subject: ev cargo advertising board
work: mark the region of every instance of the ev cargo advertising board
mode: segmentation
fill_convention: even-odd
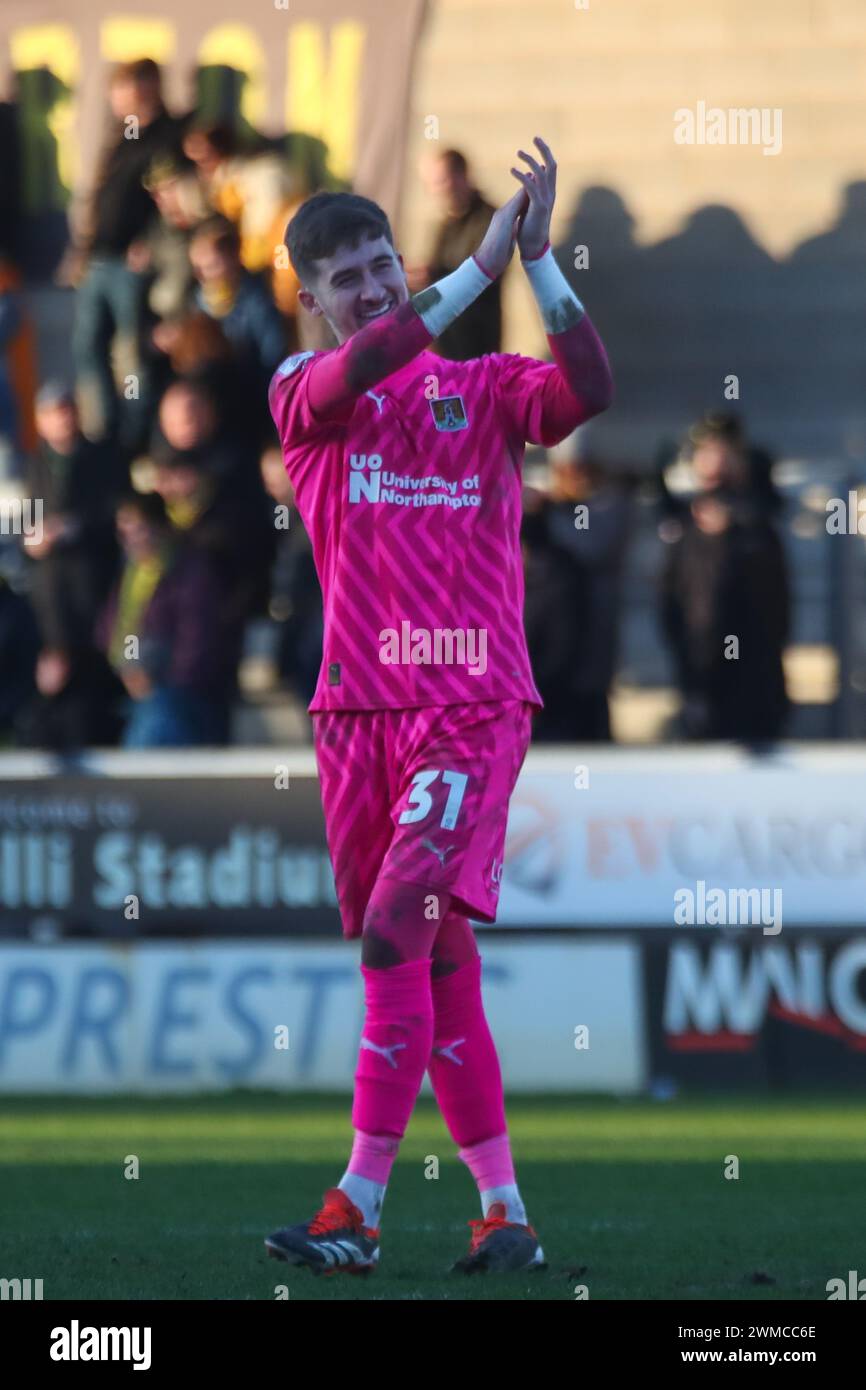
[[[688,939],[733,928],[765,944],[784,940],[787,929],[858,929],[866,918],[866,758],[863,748],[781,748],[761,760],[732,749],[607,750],[564,748],[530,752],[512,798],[497,927],[508,929],[666,930]],[[171,935],[339,936],[340,928],[312,751],[240,750],[208,753],[91,753],[69,767],[37,755],[9,754],[0,759],[0,932],[5,935],[149,937]]]

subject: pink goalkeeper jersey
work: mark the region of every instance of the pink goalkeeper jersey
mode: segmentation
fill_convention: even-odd
[[[314,420],[308,401],[309,366],[316,353],[298,353],[279,366],[268,394],[299,512],[308,532],[323,593],[325,623],[323,661],[310,711],[424,707],[518,698],[542,706],[529,663],[523,624],[524,584],[520,544],[521,476],[525,441],[549,446],[565,436],[560,405],[557,433],[545,421],[545,392],[562,394],[558,367],[518,355],[498,354],[456,363],[425,351],[347,406],[340,419]],[[581,418],[576,401],[573,429]]]

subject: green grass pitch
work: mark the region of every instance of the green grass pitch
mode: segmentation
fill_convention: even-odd
[[[479,1215],[476,1192],[431,1101],[420,1101],[396,1165],[385,1205],[380,1269],[369,1278],[317,1278],[266,1257],[261,1240],[272,1228],[309,1218],[342,1173],[350,1139],[348,1098],[236,1093],[217,1097],[153,1099],[5,1098],[0,1104],[0,1277],[43,1278],[45,1299],[274,1299],[277,1284],[287,1285],[290,1299],[575,1299],[575,1285],[587,1285],[589,1299],[826,1299],[826,1281],[855,1269],[866,1275],[866,1211],[861,1195],[866,1143],[863,1101],[842,1098],[629,1100],[552,1097],[511,1100],[509,1114],[520,1185],[549,1262],[549,1270],[529,1275],[466,1278],[446,1271],[468,1245],[468,1218]],[[728,1154],[739,1159],[739,1179],[723,1177]],[[123,1177],[128,1155],[140,1160],[138,1180]],[[439,1158],[439,1178],[427,1177],[429,1155]]]

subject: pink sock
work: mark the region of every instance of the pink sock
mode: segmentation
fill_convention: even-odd
[[[502,1135],[459,1149],[459,1156],[469,1169],[481,1193],[516,1185],[509,1136],[504,1132]]]
[[[349,1174],[365,1178],[384,1187],[388,1183],[391,1170],[399,1148],[399,1140],[386,1135],[378,1136],[356,1131],[347,1170]]]
[[[377,970],[361,965],[365,986],[366,1012],[356,1073],[352,1120],[355,1130],[371,1136],[388,1136],[400,1140],[405,1132],[429,1060],[433,1037],[433,1009],[430,978],[431,960],[427,958]]]
[[[462,1150],[506,1134],[506,1123],[502,1080],[498,1057],[484,1012],[481,991],[481,960],[477,958],[455,971],[433,980],[434,1038],[428,1068],[435,1096],[453,1140]]]

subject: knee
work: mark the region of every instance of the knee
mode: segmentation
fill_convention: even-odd
[[[465,966],[478,959],[479,955],[474,933],[468,920],[462,916],[449,914],[443,923],[433,945],[432,956],[431,978],[435,980],[449,976]]]
[[[361,961],[365,967],[375,969],[385,969],[404,963],[404,958],[392,940],[382,935],[373,928],[365,924],[362,937]]]
[[[460,968],[459,962],[449,959],[436,957],[435,953],[432,960],[431,973],[431,979],[435,980],[450,975]]]

